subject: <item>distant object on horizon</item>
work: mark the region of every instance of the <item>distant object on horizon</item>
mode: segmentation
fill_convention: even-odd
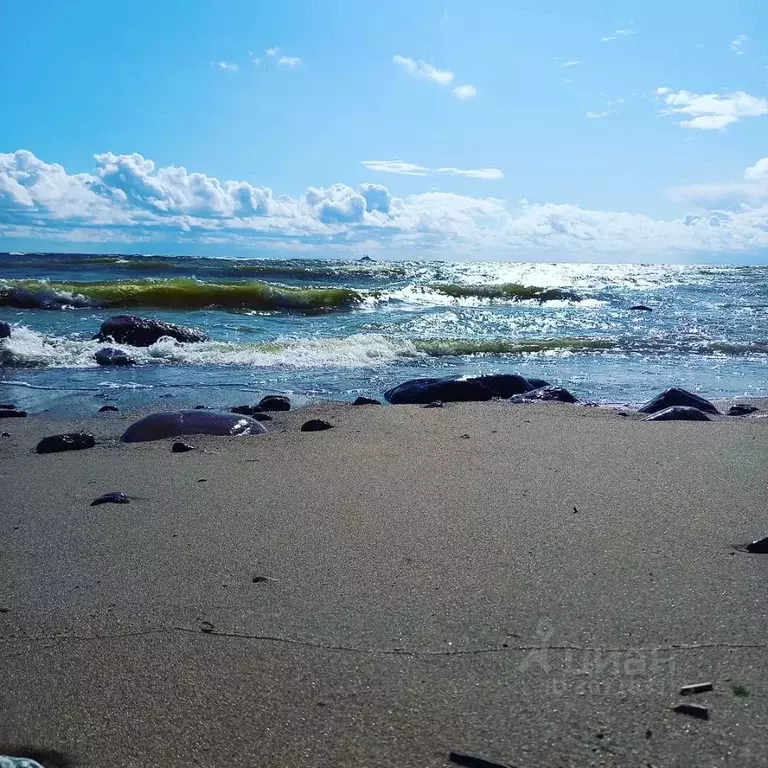
[[[375,260],[366,254],[361,258],[358,260],[361,262],[372,262]]]

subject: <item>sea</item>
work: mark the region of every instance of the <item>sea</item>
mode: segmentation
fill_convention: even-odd
[[[0,341],[0,398],[32,413],[47,411],[86,416],[107,403],[129,410],[155,405],[226,407],[257,402],[266,393],[286,393],[297,406],[327,400],[350,401],[361,395],[381,398],[385,389],[412,378],[516,372],[566,387],[586,403],[640,404],[665,387],[680,386],[710,398],[768,397],[768,267],[560,263],[407,261],[270,258],[244,259],[184,256],[0,253],[0,319],[12,325],[11,337]],[[211,341],[184,345],[167,338],[147,348],[121,347],[137,361],[131,368],[98,367],[93,354],[106,344],[92,340],[104,320],[116,314],[142,315],[201,329]],[[651,311],[630,309],[640,304]]]

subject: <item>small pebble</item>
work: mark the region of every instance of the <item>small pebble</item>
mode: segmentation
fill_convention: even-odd
[[[319,419],[313,419],[304,423],[301,428],[302,432],[322,431],[330,429],[334,426],[327,421]]]
[[[130,503],[130,499],[122,492],[111,492],[104,494],[93,501],[89,506],[95,506],[106,503],[125,504]]]
[[[450,762],[468,768],[509,768],[506,765],[469,754],[455,751],[450,751],[449,756]]]
[[[688,704],[684,704],[680,703],[672,707],[672,710],[678,713],[687,715],[704,720],[708,720],[709,718],[708,708],[702,705]]]
[[[116,406],[112,405],[104,405],[98,409],[99,414],[100,413],[107,412],[118,412],[119,410]]]
[[[444,403],[440,400],[436,400],[423,406],[425,408],[442,408],[444,407]]]
[[[179,441],[172,443],[171,451],[175,453],[182,453],[194,450],[194,447],[186,443]]]
[[[713,685],[710,681],[705,683],[692,684],[681,687],[680,692],[681,695],[689,695],[696,694],[713,690]]]
[[[204,620],[201,624],[200,628],[201,632],[207,633],[211,633],[213,631],[214,627],[212,623],[205,621]]]

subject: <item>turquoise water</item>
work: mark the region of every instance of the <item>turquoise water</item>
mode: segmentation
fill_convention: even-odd
[[[253,401],[267,392],[285,392],[301,403],[322,399],[350,400],[361,394],[379,396],[387,388],[410,377],[516,371],[564,385],[585,401],[638,403],[666,386],[679,385],[711,397],[768,396],[768,267],[738,267],[530,263],[203,259],[187,257],[4,254],[0,256],[0,318],[13,326],[12,339],[0,341],[0,400],[14,402],[33,412],[47,409],[87,413],[108,402],[127,408],[168,401],[183,405],[233,405]],[[204,329],[212,341],[184,346],[166,339],[147,349],[126,348],[139,364],[131,369],[99,369],[92,356],[103,344],[91,340],[103,319],[130,312]],[[652,307],[652,312],[629,311],[637,302]]]

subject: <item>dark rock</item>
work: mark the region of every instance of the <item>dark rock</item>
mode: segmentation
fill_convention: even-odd
[[[549,382],[541,379],[535,378],[530,378],[526,377],[528,382],[531,386],[531,390],[539,389],[545,387],[550,386]]]
[[[513,396],[508,400],[513,403],[529,403],[543,401],[554,401],[568,403],[574,403],[578,402],[577,398],[564,388],[552,386],[546,386],[521,394]]]
[[[98,409],[98,412],[102,413],[103,412],[118,412],[119,410],[116,406],[112,405],[104,405]]]
[[[768,537],[764,537],[764,538],[756,540],[746,545],[745,549],[749,552],[755,554],[768,554]]]
[[[185,411],[153,413],[133,423],[124,433],[121,438],[121,442],[142,442],[193,434],[204,434],[221,436],[236,435],[262,434],[266,432],[265,427],[254,419],[246,416],[228,413],[203,410],[185,410]]]
[[[0,408],[0,418],[19,418],[28,416],[26,411],[19,410],[12,406],[8,407],[4,407]]]
[[[436,400],[423,406],[425,409],[434,408],[442,408],[444,407],[444,403],[440,400]]]
[[[254,417],[254,415],[262,412],[262,408],[258,405],[242,405],[230,408],[230,412],[233,413],[245,415]]]
[[[706,413],[717,415],[719,412],[715,406],[710,402],[692,393],[680,388],[670,388],[658,395],[639,409],[640,413],[654,413],[668,408],[674,406],[682,406],[695,408]]]
[[[11,437],[11,433],[10,433],[6,431],[2,431],[4,432],[0,432],[0,437]]]
[[[701,683],[685,685],[681,687],[680,692],[681,695],[692,695],[704,692],[708,692],[713,690],[713,685],[710,681],[705,683]]]
[[[655,412],[645,418],[644,421],[669,421],[674,420],[697,421],[710,421],[710,418],[703,412],[697,408],[688,406],[672,406],[661,411]]]
[[[100,341],[111,341],[115,343],[141,347],[149,347],[163,337],[170,337],[180,342],[189,343],[207,341],[208,336],[197,330],[149,318],[125,315],[119,315],[108,319],[102,324],[99,332],[94,338]]]
[[[419,404],[424,405],[439,400],[446,402],[486,401],[496,397],[506,398],[535,389],[525,377],[514,374],[496,374],[484,376],[464,378],[455,377],[414,379],[387,390],[384,395],[387,401],[393,404]]]
[[[99,365],[106,366],[120,367],[133,365],[136,362],[128,355],[124,351],[110,347],[106,347],[99,350],[94,354],[94,358]]]
[[[699,719],[708,720],[709,716],[707,707],[695,704],[685,704],[681,703],[672,707],[672,710],[678,713],[688,715]]]
[[[130,499],[122,492],[110,492],[104,494],[91,502],[90,506],[97,506],[106,503],[125,504],[130,503]]]
[[[289,411],[291,406],[289,398],[281,395],[267,395],[258,404],[262,411]]]
[[[334,426],[327,421],[319,419],[313,419],[304,423],[301,428],[302,432],[322,431],[330,429]]]
[[[194,447],[186,443],[178,441],[179,442],[174,442],[170,450],[175,453],[181,453],[188,452],[194,450]]]
[[[375,399],[362,396],[360,396],[351,404],[356,405],[381,405],[381,402]]]
[[[451,763],[469,768],[508,768],[507,765],[485,759],[481,757],[461,752],[451,751],[448,756]]]
[[[208,410],[209,408],[208,406],[202,405],[196,405],[194,408],[194,410]]]
[[[7,338],[11,337],[11,326],[6,322],[0,320],[0,339]]]
[[[42,454],[85,449],[91,448],[95,446],[95,439],[92,434],[81,432],[54,435],[44,438],[38,443],[36,449],[37,453]]]
[[[15,409],[15,405],[8,403],[3,403],[5,404],[0,404],[0,409],[10,410]]]
[[[260,422],[268,422],[273,420],[273,417],[265,413],[257,412],[252,415],[252,418]]]
[[[757,406],[749,404],[743,404],[739,403],[731,406],[727,414],[729,416],[743,416],[748,415],[759,410]]]
[[[640,311],[653,311],[650,307],[640,304],[636,305],[634,305],[630,307],[629,306],[629,310]]]

